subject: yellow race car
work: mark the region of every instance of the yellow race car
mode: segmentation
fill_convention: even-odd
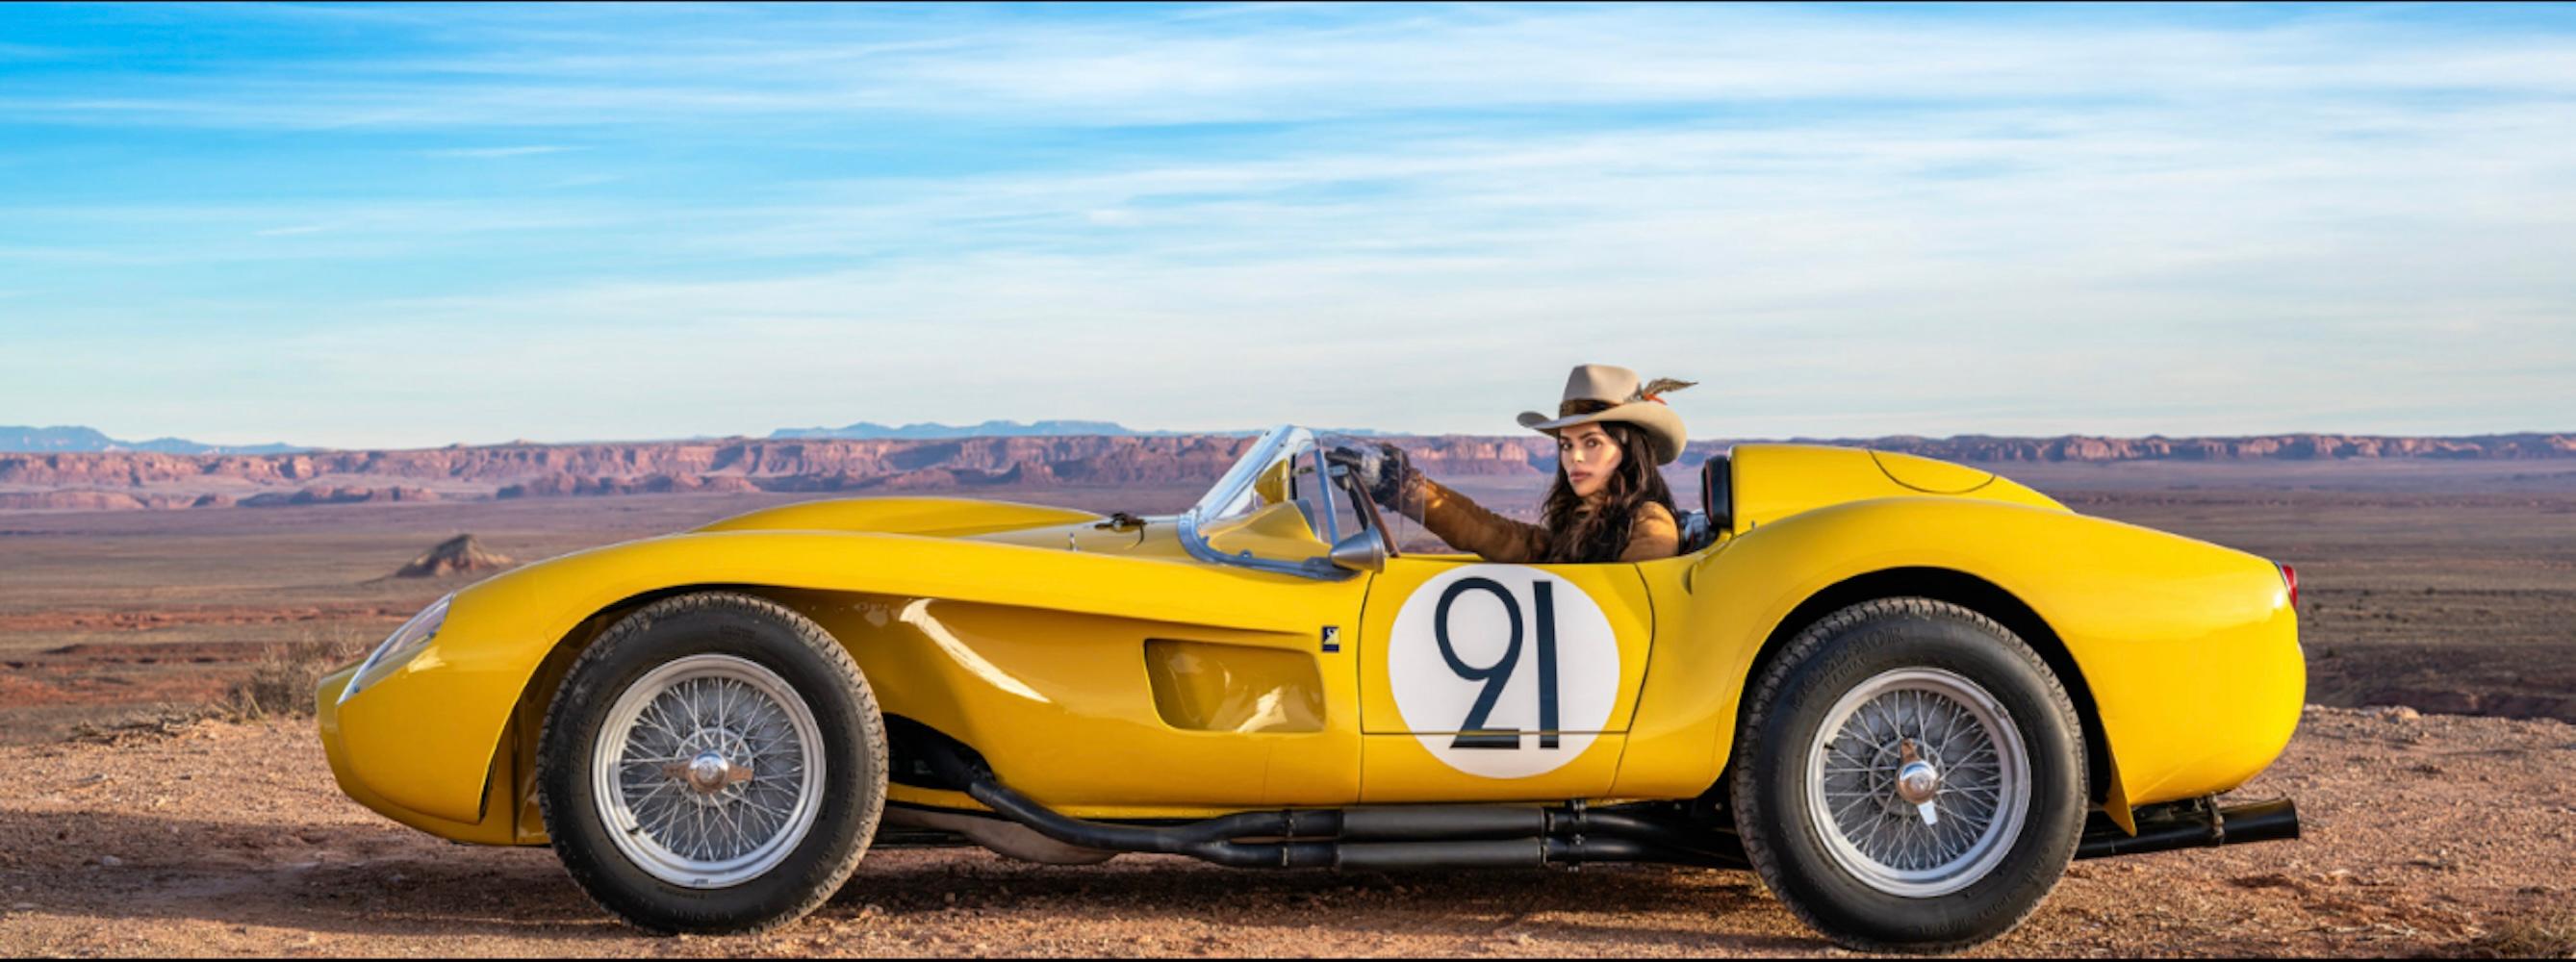
[[[1375,870],[1655,862],[1751,868],[1788,907],[1834,941],[1860,949],[1949,950],[2001,935],[2035,908],[2072,858],[2296,837],[2288,799],[2222,808],[2213,801],[2275,760],[2299,720],[2304,682],[2291,570],[2237,550],[2083,515],[1990,472],[1904,455],[1806,445],[1741,445],[1707,463],[1682,556],[1644,563],[1527,566],[1409,551],[1341,461],[1307,430],[1282,426],[1265,435],[1186,513],[1146,518],[962,499],[890,498],[802,502],[534,564],[470,586],[429,607],[317,693],[328,760],[347,794],[397,821],[459,842],[554,846],[573,879],[605,908],[647,931],[732,932],[796,920],[840,888],[884,825],[1059,864],[1149,851],[1250,868]]]

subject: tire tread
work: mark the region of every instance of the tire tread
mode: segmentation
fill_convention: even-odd
[[[567,714],[617,693],[596,691],[596,672],[584,671],[612,656],[630,639],[651,630],[656,624],[685,615],[722,610],[769,620],[786,628],[848,682],[863,728],[857,735],[877,776],[867,781],[870,797],[859,800],[862,821],[856,830],[856,844],[787,911],[743,925],[689,926],[686,931],[733,934],[759,934],[799,920],[830,899],[855,871],[866,852],[881,819],[886,790],[887,742],[882,715],[863,674],[840,641],[812,620],[773,600],[736,592],[706,591],[675,596],[650,603],[621,618],[591,643],[567,670],[564,681],[547,708],[538,741],[541,762],[558,737],[574,737],[565,726],[579,724]],[[599,898],[598,891],[615,883],[594,865],[577,858],[558,859],[585,895],[605,911],[646,932],[664,936],[681,930],[639,919]],[[550,834],[560,818],[579,813],[557,813],[554,792],[538,791],[540,814]]]
[[[2081,729],[2062,682],[2036,652],[2005,626],[1967,607],[1926,597],[1907,596],[1873,599],[1839,609],[1801,629],[1771,662],[1747,699],[1731,757],[1740,765],[1756,750],[1761,732],[1776,711],[1779,695],[1797,669],[1820,655],[1820,651],[1852,629],[1874,621],[1903,616],[1964,622],[2007,643],[2005,651],[2028,664],[2046,685],[2046,694],[2074,738],[2081,739]],[[1749,827],[1760,805],[1758,780],[1739,772],[1729,779],[1729,802],[1736,814],[1743,851],[1756,873],[1787,908],[1805,924],[1851,950],[1885,954],[1947,954],[1989,941],[1991,936],[1932,943],[1898,942],[1855,936],[1836,927],[1803,900],[1785,896],[1783,855],[1766,835]],[[1998,935],[2017,927],[2044,899],[2033,899],[1996,931]],[[2063,863],[2052,867],[2062,873]]]

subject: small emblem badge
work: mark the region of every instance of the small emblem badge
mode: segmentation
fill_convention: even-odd
[[[1337,626],[1326,626],[1321,629],[1320,642],[1321,651],[1328,653],[1338,652],[1341,647],[1339,635],[1339,630]]]

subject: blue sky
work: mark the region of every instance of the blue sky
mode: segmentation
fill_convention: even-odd
[[[1569,365],[1603,361],[1706,382],[1671,399],[1699,436],[2365,431],[2460,434],[2576,426],[2576,7],[1184,6],[983,7],[43,6],[0,7],[0,423],[93,425],[117,436],[358,446],[720,435],[859,421],[1096,418],[1170,430],[1296,423],[1502,434],[1518,410],[1551,405]]]

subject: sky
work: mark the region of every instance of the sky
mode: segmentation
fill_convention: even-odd
[[[1554,408],[1568,367],[1602,362],[1702,383],[1668,398],[1699,437],[2359,432],[2438,435],[2576,429],[2576,6],[2272,6],[366,6],[0,6],[0,424],[86,424],[118,437],[362,447],[746,434],[856,422],[1106,419],[1145,429],[1240,429],[1279,423],[1508,435],[1518,411]]]

